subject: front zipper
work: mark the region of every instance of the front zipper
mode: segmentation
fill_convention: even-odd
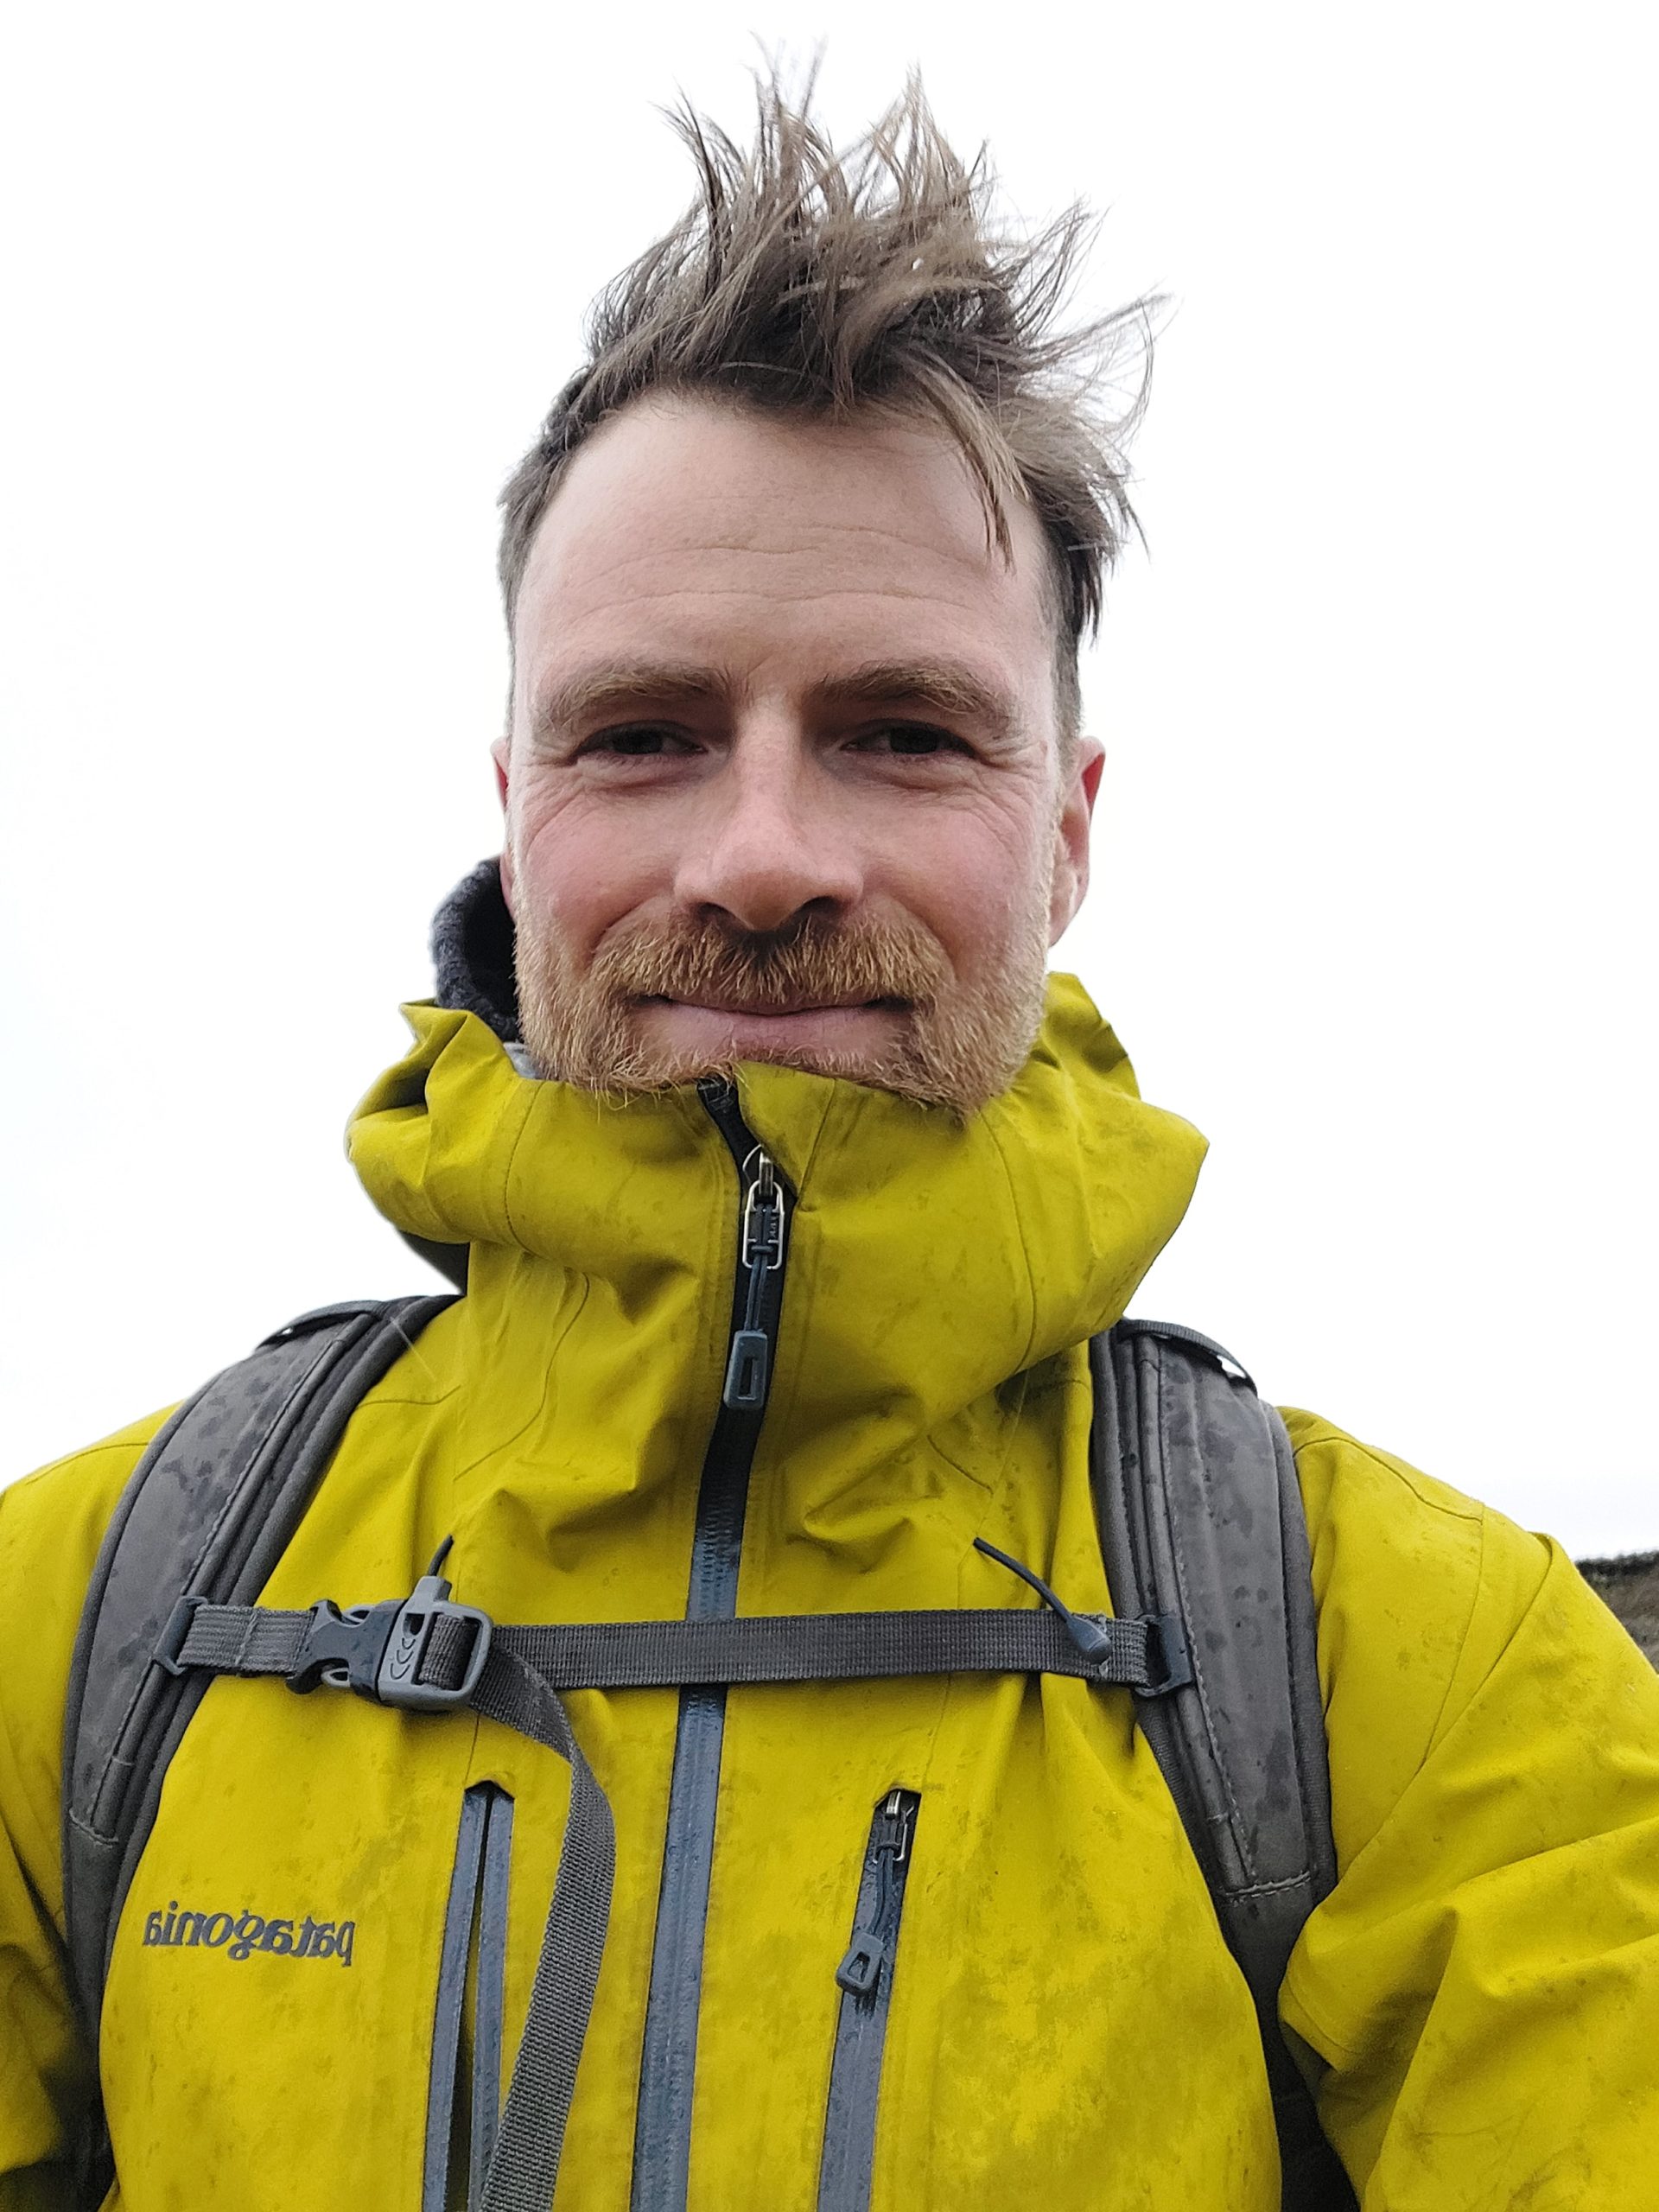
[[[686,2201],[703,1945],[712,1866],[726,1698],[723,1688],[686,1688],[680,1694],[636,2111],[631,2212],[683,2212]],[[710,1080],[698,1085],[699,1096],[725,1141],[738,1171],[737,1256],[721,1398],[704,1459],[695,1516],[685,1618],[731,1618],[735,1612],[748,1482],[771,1382],[783,1295],[791,1195],[771,1160],[743,1121],[735,1090],[728,1082]]]
[[[493,1783],[469,1785],[463,1795],[442,1947],[430,2063],[421,2212],[481,2206],[484,2178],[499,2128],[508,1897],[513,1801]],[[469,1996],[473,2021],[471,2082],[461,2081],[461,2066]],[[466,2196],[459,2194],[462,2168],[467,2174]]]
[[[753,1174],[743,1202],[739,1251],[739,1278],[744,1283],[742,1325],[733,1330],[722,1397],[723,1406],[734,1409],[764,1408],[770,1378],[771,1337],[764,1325],[771,1276],[783,1268],[785,1227],[784,1199],[773,1161],[757,1146],[753,1155]]]
[[[871,2193],[878,2105],[895,1963],[919,1803],[918,1792],[895,1785],[876,1804],[861,1872],[851,1940],[835,1977],[842,1993],[831,2066],[817,2198],[818,2212],[867,2212]]]

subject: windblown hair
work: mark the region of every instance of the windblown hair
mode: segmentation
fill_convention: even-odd
[[[680,220],[606,288],[588,314],[587,363],[559,392],[538,438],[503,489],[499,574],[510,625],[532,539],[573,454],[601,423],[647,392],[696,393],[765,410],[842,417],[866,408],[942,428],[959,446],[982,498],[989,543],[1011,559],[1010,508],[1024,498],[1042,525],[1052,553],[1046,591],[1054,630],[1061,736],[1075,738],[1079,714],[1077,648],[1099,626],[1104,575],[1135,527],[1123,448],[1145,403],[1153,302],[1141,300],[1070,332],[1056,327],[1094,220],[1079,203],[1027,239],[999,232],[985,148],[966,166],[942,134],[912,72],[903,97],[850,148],[837,155],[811,115],[811,81],[796,103],[774,76],[758,82],[759,129],[747,153],[688,105],[670,116],[698,168],[699,193]],[[1140,370],[1118,413],[1106,402],[1127,353]]]

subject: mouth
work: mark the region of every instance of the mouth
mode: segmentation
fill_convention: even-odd
[[[894,1048],[910,1028],[914,1002],[896,998],[851,999],[804,997],[795,1001],[702,1000],[652,994],[632,1001],[643,1033],[658,1039],[677,1064],[718,1064],[732,1058],[780,1062],[823,1071],[876,1065]]]
[[[861,1013],[901,1014],[909,1010],[909,1001],[894,998],[771,1001],[762,1001],[696,1000],[662,995],[642,999],[641,1005],[683,1010],[696,1014],[741,1020],[791,1020],[824,1015],[857,1014]]]

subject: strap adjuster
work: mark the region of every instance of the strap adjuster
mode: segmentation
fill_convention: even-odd
[[[449,1601],[450,1582],[438,1574],[423,1576],[408,1599],[353,1607],[343,1612],[329,1599],[314,1605],[296,1665],[285,1678],[289,1689],[304,1695],[321,1685],[349,1690],[368,1700],[407,1710],[430,1711],[458,1708],[469,1701],[488,1656],[493,1624],[483,1611]],[[438,1622],[445,1618],[469,1624],[473,1636],[460,1681],[453,1684],[421,1681],[419,1672]]]
[[[1192,1684],[1194,1679],[1190,1649],[1183,1620],[1177,1613],[1166,1613],[1144,1616],[1148,1667],[1155,1670],[1156,1678],[1135,1693],[1141,1696],[1160,1697]]]
[[[197,1611],[207,1601],[202,1594],[187,1593],[178,1599],[163,1629],[153,1655],[153,1662],[174,1678],[181,1678],[189,1670],[181,1662],[179,1656],[188,1637]]]
[[[491,1646],[493,1624],[483,1610],[449,1600],[450,1582],[437,1574],[421,1577],[409,1599],[397,1607],[380,1659],[372,1694],[380,1703],[412,1710],[448,1710],[468,1704],[482,1673]],[[419,1680],[420,1665],[441,1618],[472,1624],[472,1639],[460,1682],[452,1688]]]

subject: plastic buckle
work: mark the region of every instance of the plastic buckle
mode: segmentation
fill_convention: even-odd
[[[382,1656],[402,1601],[392,1600],[341,1611],[332,1600],[321,1599],[313,1605],[296,1666],[285,1679],[290,1690],[306,1695],[321,1685],[346,1689],[373,1700]]]
[[[449,1602],[450,1584],[439,1575],[423,1576],[409,1598],[341,1611],[331,1600],[321,1600],[313,1607],[297,1662],[286,1679],[289,1688],[304,1695],[321,1685],[350,1690],[369,1700],[404,1709],[423,1711],[453,1709],[467,1704],[478,1683],[489,1652],[493,1624],[481,1610]],[[474,1635],[461,1681],[453,1686],[420,1681],[419,1670],[437,1620],[445,1616],[470,1623]]]
[[[1182,1619],[1175,1613],[1144,1616],[1148,1666],[1156,1670],[1156,1678],[1137,1691],[1138,1694],[1152,1697],[1162,1696],[1191,1684],[1194,1679],[1189,1646]]]
[[[153,1655],[154,1662],[173,1677],[181,1678],[189,1670],[181,1661],[179,1656],[187,1639],[197,1610],[207,1600],[200,1593],[187,1593],[179,1599],[168,1619]]]

